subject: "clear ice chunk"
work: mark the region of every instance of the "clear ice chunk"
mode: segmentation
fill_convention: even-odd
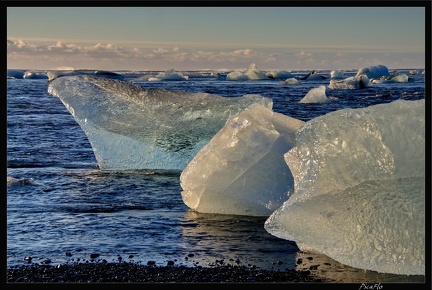
[[[129,82],[112,79],[89,76],[68,76],[54,79],[49,85],[48,92],[59,98],[70,112],[86,134],[93,150],[100,169],[111,170],[142,169],[167,169],[182,170],[199,150],[224,126],[229,117],[238,113],[254,103],[259,103],[270,109],[272,105],[271,99],[256,95],[247,95],[240,97],[225,97],[204,93],[191,93],[180,91],[172,91],[161,89],[146,89]]]
[[[285,202],[294,188],[293,177],[282,156],[295,145],[295,134],[305,122],[274,112],[260,104],[255,104],[246,110],[230,118],[226,125],[197,154],[182,172],[180,179],[182,190],[182,196],[184,203],[192,209],[202,213],[210,213],[261,216],[268,216]]]
[[[267,219],[264,226],[268,232],[278,237],[295,241],[302,249],[320,252],[342,263],[350,266],[379,272],[410,275],[415,274],[424,275],[425,243],[425,100],[409,101],[400,100],[385,104],[381,104],[359,109],[343,109],[308,121],[298,132],[296,138],[296,146],[283,155],[294,177],[295,191],[288,200]]]

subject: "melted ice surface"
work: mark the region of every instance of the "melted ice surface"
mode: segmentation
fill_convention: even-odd
[[[182,172],[180,179],[182,188],[182,198],[186,205],[199,212],[210,213],[263,216],[268,216],[284,202],[292,192],[294,187],[294,181],[290,171],[283,158],[283,154],[295,145],[295,134],[304,122],[272,111],[261,105],[257,104],[231,118],[227,123],[193,159]]]
[[[100,169],[183,169],[192,158],[224,125],[229,117],[238,113],[254,103],[259,103],[269,108],[272,108],[272,100],[258,95],[249,95],[232,98],[204,93],[190,93],[179,91],[169,91],[161,89],[146,89],[128,82],[90,76],[70,76],[57,78],[50,84],[48,89],[50,94],[59,97],[86,134],[91,144]]]
[[[285,154],[285,159],[294,177],[295,193],[277,210],[266,220],[265,227],[268,232],[278,237],[295,241],[303,249],[312,249],[327,255],[344,264],[354,267],[395,274],[424,274],[425,234],[425,100],[407,101],[400,100],[387,104],[382,104],[360,109],[343,109],[311,120],[300,129],[296,137],[296,146]]]

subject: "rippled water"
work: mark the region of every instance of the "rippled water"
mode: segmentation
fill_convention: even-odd
[[[47,80],[7,79],[7,174],[10,185],[7,189],[7,266],[26,264],[25,256],[32,256],[31,263],[52,264],[81,261],[92,261],[89,254],[100,254],[94,260],[146,262],[155,261],[157,265],[166,265],[168,261],[173,261],[178,265],[203,265],[228,264],[253,265],[265,269],[301,269],[320,264],[315,274],[342,281],[421,281],[425,277],[382,274],[350,268],[319,254],[300,253],[295,243],[277,238],[267,233],[263,227],[265,219],[256,217],[201,214],[192,211],[181,201],[180,171],[100,171],[86,136],[59,99],[47,94]],[[279,85],[277,80],[240,82],[232,81],[221,81],[209,75],[191,74],[188,81],[138,82],[142,87],[204,92],[233,97],[249,94],[260,94],[273,99],[273,110],[306,121],[334,110],[345,108],[356,108],[394,101],[398,99],[415,100],[424,98],[424,75],[409,76],[416,80],[409,83],[383,83],[364,90],[327,90],[326,95],[333,100],[325,104],[301,104],[297,102],[312,88],[328,84],[328,80],[306,82],[296,86]],[[131,72],[127,77],[133,81]]]

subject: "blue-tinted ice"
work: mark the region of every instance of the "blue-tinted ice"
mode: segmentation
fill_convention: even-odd
[[[238,113],[254,103],[259,103],[269,108],[272,108],[272,100],[258,95],[246,95],[242,97],[225,97],[204,93],[191,93],[180,91],[170,91],[162,89],[145,89],[129,82],[112,79],[83,75],[81,76],[65,76],[54,79],[50,84],[48,90],[50,94],[59,97],[86,134],[90,142],[100,169],[115,170],[138,169],[167,169],[182,170],[200,149],[223,127],[229,117]]]

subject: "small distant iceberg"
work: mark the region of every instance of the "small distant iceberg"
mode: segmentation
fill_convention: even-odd
[[[330,78],[333,79],[343,79],[344,77],[344,72],[341,70],[334,70],[330,72]]]
[[[393,82],[397,82],[401,83],[408,82],[411,80],[407,74],[399,74],[395,76],[390,79],[389,81]]]
[[[101,70],[79,69],[77,70],[52,70],[47,72],[48,80],[50,82],[57,78],[64,76],[90,75],[91,76],[101,77],[113,79],[124,80],[125,76],[124,75],[109,71]]]
[[[180,181],[182,189],[182,198],[185,204],[192,209],[202,213],[211,213],[258,216],[268,216],[286,201],[294,188],[293,178],[290,171],[283,158],[283,154],[295,146],[295,134],[305,122],[272,111],[268,108],[258,104],[253,104],[252,106],[240,113],[230,118],[222,129],[200,150],[183,171],[180,177]]]
[[[355,76],[347,78],[343,80],[339,80],[331,79],[328,88],[333,89],[364,89],[370,87],[370,82],[369,78],[365,75],[361,75],[358,77]]]
[[[173,69],[166,70],[168,71],[158,73],[155,77],[150,77],[146,80],[151,81],[181,81],[188,80],[188,76],[184,76],[183,73],[179,72],[177,72]]]
[[[23,76],[24,79],[48,79],[46,72],[30,71],[26,71]]]
[[[330,100],[326,95],[326,87],[323,85],[322,85],[317,88],[314,88],[309,91],[304,98],[303,98],[298,102],[301,103],[325,103],[330,101]]]
[[[279,84],[284,85],[297,85],[302,84],[302,81],[295,78],[289,78],[284,81],[279,82]]]
[[[7,187],[14,186],[23,186],[25,185],[34,184],[34,179],[30,178],[26,178],[18,179],[13,177],[7,176]]]
[[[327,77],[319,74],[314,70],[312,71],[308,74],[305,76],[300,79],[302,80],[322,80],[327,79]]]
[[[131,82],[91,76],[86,75],[55,78],[48,86],[48,93],[59,98],[75,119],[87,136],[92,147],[100,169],[105,170],[151,169],[174,170],[182,170],[202,147],[223,127],[230,116],[235,115],[244,110],[254,103],[258,103],[270,109],[273,103],[271,99],[258,95],[245,95],[241,97],[224,97],[217,95],[205,93],[193,93],[160,89],[146,89]]]
[[[406,74],[401,74],[396,71],[392,75],[388,76],[383,76],[379,78],[375,78],[371,80],[373,81],[371,82],[376,83],[395,82],[400,83],[404,83],[409,82],[414,80],[411,78]]]
[[[23,79],[26,71],[24,70],[12,70],[8,69],[7,72],[7,78],[10,79]]]
[[[387,67],[383,65],[375,65],[377,66],[372,66],[366,67],[359,69],[356,75],[354,76],[358,77],[362,75],[366,75],[369,79],[378,78],[384,76],[390,76],[390,74]]]
[[[226,80],[231,81],[236,81],[255,80],[264,80],[269,79],[269,78],[265,72],[258,69],[254,63],[251,63],[245,73],[244,72],[234,71],[227,74],[226,79]]]
[[[272,79],[286,79],[284,80],[291,78],[295,78],[295,76],[291,73],[283,70],[281,71],[271,71],[268,73],[267,74],[268,77]]]

